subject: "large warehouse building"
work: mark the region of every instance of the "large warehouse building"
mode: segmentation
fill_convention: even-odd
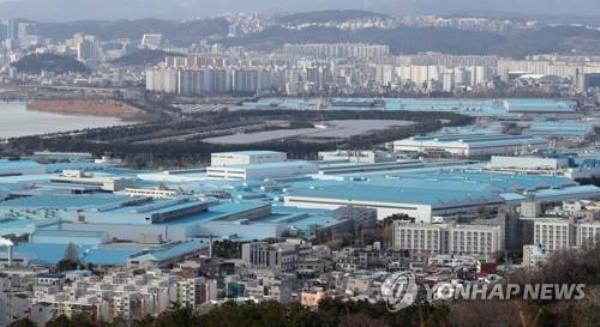
[[[230,180],[251,180],[258,181],[268,179],[284,178],[318,173],[319,169],[318,165],[314,163],[306,161],[284,161],[282,162],[274,162],[258,164],[237,165],[227,166],[212,166],[207,168],[207,177],[210,178]]]
[[[461,135],[421,136],[417,136],[402,140],[395,141],[393,144],[394,151],[399,152],[434,153],[444,152],[453,155],[466,157],[473,156],[493,155],[523,153],[539,150],[548,149],[548,142],[541,138],[533,136],[487,135],[489,134],[464,134]]]
[[[305,208],[313,208],[334,209],[344,206],[355,206],[373,208],[377,209],[378,219],[383,219],[395,214],[406,214],[422,222],[431,222],[433,217],[440,216],[473,215],[482,204],[491,207],[497,207],[504,204],[504,200],[499,196],[490,192],[472,192],[468,190],[462,190],[454,189],[450,192],[435,191],[431,189],[408,188],[357,183],[343,183],[339,185],[332,185],[308,189],[292,191],[284,200],[287,205]]]
[[[215,167],[219,166],[246,165],[279,162],[287,161],[287,154],[282,152],[270,151],[239,151],[237,152],[231,152],[213,153],[211,156],[211,166]]]
[[[441,170],[436,172],[406,173],[396,176],[376,177],[366,180],[343,180],[315,181],[289,190],[284,196],[285,203],[291,207],[332,209],[349,205],[377,209],[378,218],[383,219],[394,214],[406,214],[414,218],[419,222],[430,223],[438,217],[451,218],[460,216],[465,217],[476,217],[483,212],[493,212],[502,206],[516,207],[531,197],[540,203],[574,199],[591,199],[600,197],[600,188],[593,186],[581,186],[567,178],[552,176],[527,175],[474,171],[447,171]]]

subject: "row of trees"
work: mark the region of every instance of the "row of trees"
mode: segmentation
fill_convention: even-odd
[[[62,315],[48,322],[45,327],[124,327],[128,326],[137,327],[213,327],[257,327],[261,326],[278,327],[296,327],[341,326],[356,327],[401,326],[447,326],[449,319],[449,310],[447,306],[437,306],[426,304],[411,307],[395,313],[388,311],[384,303],[374,304],[365,301],[359,302],[344,302],[337,300],[326,300],[321,302],[318,310],[311,310],[298,304],[284,305],[273,301],[256,304],[252,303],[236,304],[232,302],[214,308],[207,313],[201,314],[187,308],[183,308],[163,313],[156,317],[148,316],[130,323],[119,317],[111,322],[98,322],[91,319],[88,315],[80,314],[69,317]],[[29,319],[23,319],[12,324],[11,327],[31,327],[36,326]]]
[[[466,327],[473,326],[508,327],[568,326],[578,327],[597,326],[597,322],[600,317],[598,305],[583,305],[561,302],[553,304],[543,304],[532,302],[514,301],[466,302],[449,304],[437,304],[421,303],[397,312],[390,312],[384,303],[373,304],[365,301],[355,302],[344,302],[337,300],[323,300],[317,310],[311,310],[297,304],[291,305],[283,305],[277,302],[247,303],[241,304],[229,303],[216,307],[205,314],[200,314],[190,309],[184,308],[166,312],[156,317],[149,316],[131,322],[118,318],[111,322],[100,322],[92,320],[88,315],[78,314],[71,317],[60,316],[48,322],[45,327],[177,327],[181,326],[192,327],[259,327],[263,326],[276,327],[393,327],[425,326],[430,327],[447,326]],[[34,323],[27,319],[22,319],[12,324],[11,327],[35,327]]]

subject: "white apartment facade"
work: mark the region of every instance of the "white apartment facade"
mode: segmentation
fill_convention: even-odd
[[[393,230],[393,243],[395,248],[413,252],[433,255],[443,253],[446,248],[446,235],[445,231],[447,227],[446,225],[438,224],[410,224],[399,222],[395,222]]]
[[[574,229],[570,221],[566,219],[554,218],[537,218],[534,222],[534,244],[542,245],[548,252],[552,252],[562,250],[566,250],[572,248],[574,244]]]
[[[579,248],[589,248],[595,246],[600,240],[600,222],[595,221],[586,222],[580,223],[576,225],[576,246]]]
[[[436,255],[441,254],[466,255],[473,256],[487,260],[494,260],[504,249],[504,239],[502,226],[496,225],[473,225],[463,224],[459,225],[449,224],[409,224],[401,222],[395,222],[393,232],[393,245],[396,250],[406,250],[414,254]]]
[[[457,225],[449,228],[448,239],[448,253],[458,255],[472,255],[488,259],[496,258],[504,249],[504,243],[503,230],[501,226],[475,225]]]

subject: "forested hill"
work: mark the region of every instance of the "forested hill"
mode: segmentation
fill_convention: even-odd
[[[88,74],[91,72],[90,68],[81,62],[71,57],[45,53],[47,54],[34,54],[28,55],[11,65],[16,68],[18,72],[29,74],[40,74],[43,72],[48,72],[58,74],[75,73]]]
[[[330,27],[314,26],[298,30],[279,27],[272,27],[258,33],[250,34],[237,38],[227,39],[223,41],[226,45],[240,45],[255,49],[273,49],[281,47],[284,43],[312,43],[355,42],[388,44],[393,54],[412,54],[420,52],[432,51],[453,54],[496,55],[518,58],[528,55],[547,53],[591,53],[600,51],[600,31],[580,27],[568,26],[551,26],[523,31],[518,33],[506,35],[484,31],[469,31],[450,28],[435,28],[399,27],[395,29],[380,29],[374,28],[351,31]]]

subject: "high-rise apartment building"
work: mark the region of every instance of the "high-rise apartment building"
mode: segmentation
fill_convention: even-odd
[[[482,258],[488,259],[492,259],[498,256],[504,249],[504,239],[502,226],[497,225],[443,224],[410,224],[403,222],[395,222],[393,232],[393,245],[396,250],[408,250],[413,254],[424,255],[450,254],[461,255],[471,255]]]

